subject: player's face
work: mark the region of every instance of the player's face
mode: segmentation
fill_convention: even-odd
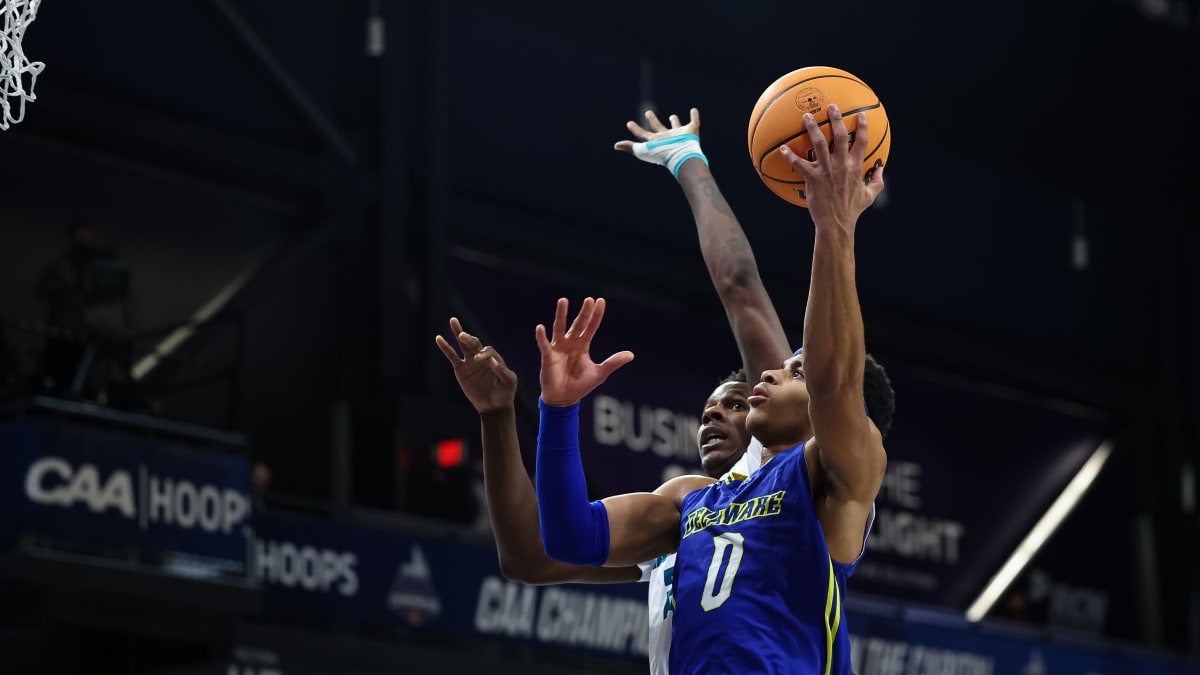
[[[766,446],[782,442],[797,443],[808,439],[794,437],[807,433],[809,427],[808,408],[809,398],[803,370],[803,355],[790,357],[780,369],[764,371],[747,400],[752,409],[747,418],[747,426]]]
[[[717,387],[706,401],[697,435],[697,441],[703,468],[708,476],[719,477],[727,471],[743,456],[750,441],[750,435],[745,426],[745,419],[749,409],[747,401],[750,389],[745,382],[726,382]]]

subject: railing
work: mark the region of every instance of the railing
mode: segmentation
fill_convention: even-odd
[[[6,319],[0,316],[0,335],[18,335],[25,353],[13,353],[8,387],[0,387],[1,399],[40,397],[36,405],[47,406],[50,398],[92,406],[88,410],[119,410],[153,412],[158,398],[216,383],[225,384],[225,430],[238,429],[240,405],[240,378],[245,358],[246,316],[239,312],[223,312],[201,322],[186,320],[148,330],[117,334],[62,327],[26,318]],[[192,350],[161,349],[171,336],[201,334],[207,336],[223,329],[233,331],[233,348],[227,363],[214,364],[192,357]],[[51,383],[45,381],[50,341],[73,346],[69,381]],[[177,378],[159,375],[164,371],[177,371],[189,368],[200,372]],[[98,361],[118,371],[115,383],[108,373],[97,373]],[[45,347],[39,350],[37,340],[46,340]],[[98,384],[89,384],[92,379],[100,380]]]

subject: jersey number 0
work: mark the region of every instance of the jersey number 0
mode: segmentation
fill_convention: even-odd
[[[734,532],[726,532],[713,537],[714,551],[708,572],[701,604],[705,611],[711,611],[722,606],[731,594],[733,583],[742,559],[744,538],[742,534]],[[724,574],[720,575],[727,548],[730,550],[728,563],[724,568]]]

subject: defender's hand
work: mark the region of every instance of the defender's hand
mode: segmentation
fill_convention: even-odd
[[[670,128],[664,126],[653,110],[646,110],[645,115],[649,129],[642,126],[635,121],[631,120],[626,123],[626,127],[637,141],[625,140],[617,142],[613,147],[618,150],[633,153],[636,143],[642,143],[685,134],[691,134],[699,136],[700,118],[698,109],[690,108],[690,123],[682,124],[678,116],[673,114],[669,116]]]
[[[700,123],[699,111],[695,108],[691,108],[689,123],[683,125],[677,115],[669,115],[670,128],[664,126],[653,110],[647,110],[645,114],[649,129],[645,128],[633,121],[627,122],[626,126],[637,141],[626,140],[615,143],[614,148],[618,150],[628,152],[645,162],[665,166],[677,179],[681,165],[688,160],[694,158],[708,163],[700,147],[699,131]]]
[[[515,399],[518,379],[515,373],[505,365],[503,358],[491,346],[484,346],[478,338],[463,331],[458,318],[451,318],[448,323],[462,351],[463,357],[441,335],[435,336],[435,343],[450,363],[463,392],[479,414],[503,409],[512,406]]]

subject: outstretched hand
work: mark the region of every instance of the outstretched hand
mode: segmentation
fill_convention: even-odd
[[[861,213],[867,209],[883,189],[883,166],[874,169],[867,180],[862,177],[866,149],[869,145],[867,116],[864,111],[857,114],[855,139],[852,145],[841,113],[835,104],[829,104],[828,114],[832,143],[827,141],[811,113],[806,113],[802,119],[812,142],[814,160],[810,161],[796,154],[787,145],[781,146],[780,151],[793,167],[803,175],[808,208],[815,224],[837,226],[852,232]]]
[[[514,404],[518,380],[516,374],[506,366],[500,354],[490,346],[484,346],[478,338],[464,331],[458,319],[452,317],[448,323],[462,351],[462,357],[441,334],[435,337],[435,343],[451,364],[461,389],[479,414],[505,409]]]
[[[690,108],[690,121],[686,124],[682,124],[680,118],[673,114],[669,116],[670,127],[665,126],[659,119],[653,110],[646,110],[645,115],[649,129],[642,126],[635,121],[631,120],[626,123],[626,127],[632,134],[637,141],[625,140],[613,144],[615,149],[630,153],[634,152],[635,142],[647,142],[684,134],[690,134],[699,135],[700,121],[699,111],[695,108]]]
[[[535,332],[541,356],[541,398],[547,405],[563,407],[575,404],[607,379],[617,369],[634,359],[631,351],[622,351],[614,354],[599,364],[593,362],[589,353],[591,342],[602,320],[605,308],[605,299],[594,300],[590,297],[584,299],[581,309],[568,330],[566,325],[568,312],[568,299],[560,298],[557,302],[555,318],[549,336],[544,325],[538,324]]]

